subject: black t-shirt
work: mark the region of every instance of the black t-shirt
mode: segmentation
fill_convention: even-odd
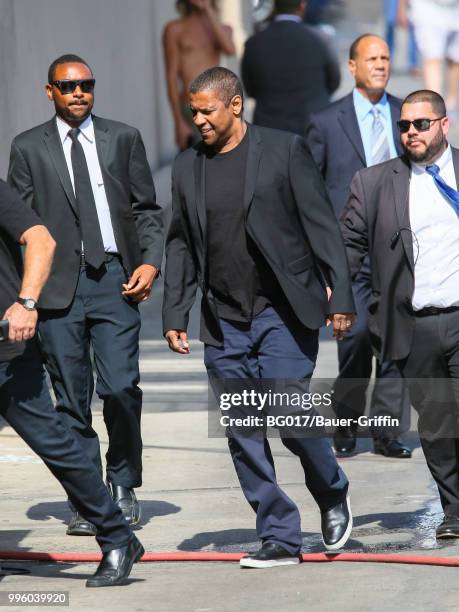
[[[20,246],[17,241],[28,228],[42,224],[38,217],[4,181],[0,180],[0,319],[2,319],[5,312],[15,301],[19,293],[22,276],[22,255]],[[24,352],[27,343],[11,343],[7,342],[0,342],[0,361],[8,361]]]
[[[273,273],[257,248],[245,231],[244,191],[248,149],[248,137],[246,133],[239,145],[227,153],[215,154],[210,148],[206,153],[206,178],[207,256],[208,284],[216,300],[218,313],[221,318],[245,322],[250,321],[270,303],[273,295],[279,295],[279,289]]]

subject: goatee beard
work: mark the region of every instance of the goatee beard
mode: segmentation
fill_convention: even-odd
[[[438,158],[440,155],[447,147],[447,142],[443,132],[440,131],[439,133],[426,148],[423,152],[419,152],[413,151],[402,145],[406,155],[412,161],[416,163],[422,164],[431,162]]]

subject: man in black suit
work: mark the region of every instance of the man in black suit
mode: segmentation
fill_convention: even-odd
[[[51,120],[16,137],[12,143],[9,173],[9,183],[17,189],[23,200],[37,211],[57,243],[56,259],[39,303],[39,329],[42,346],[57,401],[57,409],[101,474],[102,468],[98,438],[92,426],[90,405],[94,386],[90,348],[92,346],[97,374],[97,392],[104,402],[104,419],[108,429],[107,476],[114,497],[131,525],[139,522],[140,508],[133,490],[141,485],[141,462],[142,444],[140,428],[142,393],[139,388],[138,345],[140,322],[138,303],[147,299],[160,265],[162,254],[162,224],[160,207],[155,203],[155,191],[141,136],[137,130],[123,124],[92,116],[94,81],[92,71],[84,60],[75,55],[64,55],[50,65],[46,89],[48,98],[54,103],[56,114]],[[96,530],[75,511],[67,532],[71,535],[92,535]]]
[[[338,88],[340,81],[339,62],[326,35],[303,23],[302,19],[306,8],[306,0],[276,0],[274,21],[264,30],[249,38],[246,43],[241,68],[243,84],[248,95],[256,99],[256,104],[253,122],[257,125],[285,130],[305,136],[310,113],[317,111],[328,105],[332,93]]]
[[[372,273],[372,296],[369,304],[370,328],[377,349],[382,359],[395,359],[408,383],[412,403],[419,414],[418,429],[428,466],[437,484],[445,517],[437,532],[437,538],[459,537],[459,440],[458,421],[459,399],[459,265],[458,261],[459,243],[459,151],[449,146],[447,140],[448,120],[443,99],[434,91],[422,90],[411,94],[403,101],[399,126],[404,155],[371,168],[359,171],[352,181],[350,198],[343,215],[342,227],[352,274],[356,275],[364,258],[369,254]]]
[[[187,323],[198,285],[203,292],[200,339],[205,343],[205,363],[212,386],[217,389],[221,380],[295,379],[307,388],[315,365],[318,347],[318,329],[328,317],[340,337],[352,324],[353,299],[342,238],[322,181],[303,139],[285,132],[248,125],[242,118],[243,101],[241,85],[234,72],[218,67],[207,70],[196,78],[191,87],[190,108],[203,142],[179,155],[172,170],[173,214],[167,241],[163,327],[171,349],[182,354],[188,354]],[[227,430],[229,447],[244,494],[257,515],[257,532],[263,544],[259,552],[241,560],[242,567],[267,567],[283,564],[297,564],[302,542],[298,508],[278,486],[268,440],[259,429],[242,431],[230,426]],[[321,509],[323,541],[327,549],[335,550],[343,546],[350,534],[352,521],[347,493],[348,481],[337,463],[329,442],[323,436],[289,435],[284,429],[280,431],[283,444],[299,457],[305,472],[307,486]],[[329,303],[321,271],[329,280],[332,291]]]
[[[50,273],[55,247],[54,241],[35,213],[23,203],[9,186],[0,180],[0,314],[1,322],[0,349],[0,413],[32,449],[37,453],[64,488],[69,497],[85,518],[97,527],[97,540],[103,552],[103,558],[94,576],[88,579],[87,586],[94,587],[121,585],[130,573],[133,563],[139,560],[143,553],[143,548],[127,524],[119,508],[115,505],[98,472],[55,410],[50,397],[40,354],[34,337],[38,317],[35,304]],[[22,261],[20,245],[25,247]]]
[[[389,51],[385,40],[370,34],[365,34],[354,41],[350,48],[349,69],[355,80],[354,91],[324,110],[311,116],[307,139],[310,149],[323,177],[338,219],[346,203],[352,178],[357,170],[394,157],[401,152],[396,123],[399,116],[401,100],[385,92],[390,73]],[[373,355],[367,321],[368,317],[367,310],[371,292],[369,261],[365,260],[359,273],[353,280],[353,289],[357,312],[357,319],[350,333],[338,346],[339,374],[335,384],[334,405],[338,417],[346,419],[356,419],[365,412],[366,392],[372,372]],[[371,428],[375,453],[396,458],[411,458],[411,451],[398,439],[399,435],[408,429],[409,415],[409,402],[403,387],[397,367],[389,361],[381,362],[377,361],[375,386],[372,394],[371,413],[374,417],[388,417],[399,420],[399,427]],[[353,453],[356,445],[356,425],[337,427],[334,438],[334,444],[337,451],[343,454]]]

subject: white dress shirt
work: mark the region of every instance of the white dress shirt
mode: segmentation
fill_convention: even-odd
[[[87,164],[98,217],[105,252],[118,253],[109,207],[104,186],[104,182],[97,153],[93,121],[91,116],[88,116],[79,127],[80,131],[78,135],[78,140],[82,145]],[[73,169],[71,161],[71,150],[72,142],[68,134],[71,128],[68,124],[63,121],[60,117],[56,116],[57,126],[65,157],[67,166],[74,191],[75,193],[74,182]]]
[[[412,301],[413,309],[418,310],[429,306],[443,308],[459,305],[459,218],[448,198],[441,193],[432,176],[426,172],[425,167],[412,162],[412,169],[409,193],[409,211],[411,228],[414,233],[413,240],[413,253],[415,261],[415,287]],[[449,146],[440,158],[434,162],[440,168],[439,174],[449,186],[457,190],[457,185],[452,158],[451,148]]]

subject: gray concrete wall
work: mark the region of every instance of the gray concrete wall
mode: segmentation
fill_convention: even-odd
[[[53,110],[44,93],[48,66],[59,55],[69,52],[81,55],[92,67],[97,80],[94,112],[102,116],[126,122],[139,128],[144,138],[150,163],[155,170],[171,160],[175,153],[173,125],[166,94],[162,46],[162,31],[165,23],[176,16],[174,0],[45,0],[0,0],[0,177],[4,178],[7,170],[10,142],[16,134],[48,119]],[[222,13],[225,21],[232,24],[238,42],[244,39],[241,18],[249,19],[244,0],[225,0]],[[231,60],[231,68],[237,68],[237,61]]]

